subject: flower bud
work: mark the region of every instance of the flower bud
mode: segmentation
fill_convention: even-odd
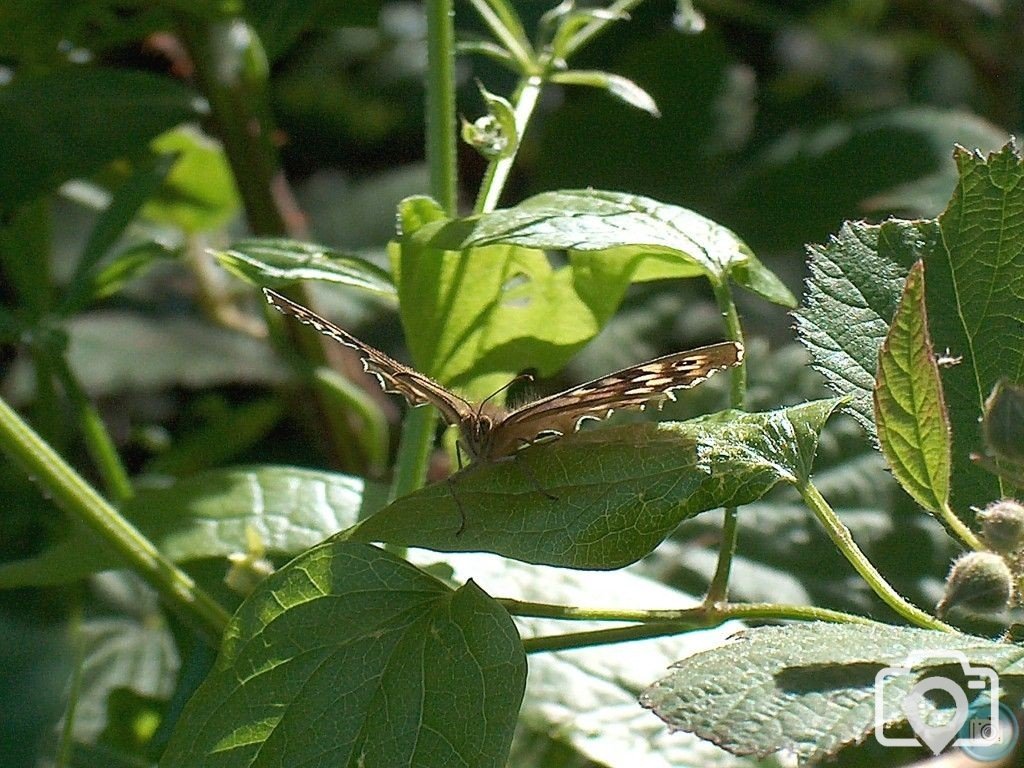
[[[1009,568],[1000,556],[989,552],[970,552],[957,559],[953,564],[947,577],[945,594],[935,609],[937,614],[941,619],[953,606],[962,607],[975,612],[992,613],[1004,610],[1008,605],[1013,593],[1013,579]]]
[[[1009,553],[1021,548],[1024,543],[1024,505],[1013,499],[1003,499],[992,503],[977,514],[977,519],[981,526],[983,538],[992,551],[1000,553]]]

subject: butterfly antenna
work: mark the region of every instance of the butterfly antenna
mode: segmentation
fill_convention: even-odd
[[[483,409],[487,402],[491,400],[502,392],[508,389],[519,381],[533,382],[534,378],[531,374],[520,374],[489,395],[480,402],[477,412],[477,417],[481,416]]]

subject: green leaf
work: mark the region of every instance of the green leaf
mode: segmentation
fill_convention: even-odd
[[[192,91],[172,79],[143,72],[71,66],[41,75],[20,74],[11,85],[0,87],[0,114],[7,116],[0,123],[0,145],[6,149],[0,156],[0,198],[3,209],[10,209],[57,187],[70,178],[92,174],[115,158],[137,155],[155,136],[180,123],[201,117],[200,101]]]
[[[97,272],[92,281],[90,296],[97,299],[108,297],[120,291],[129,283],[140,276],[161,261],[168,261],[179,258],[180,250],[170,248],[156,241],[147,241],[131,247],[116,255]]]
[[[589,260],[606,260],[635,272],[634,280],[705,276],[716,285],[729,278],[770,301],[792,307],[797,302],[776,276],[765,267],[732,231],[688,209],[629,194],[594,190],[564,190],[539,194],[514,207],[447,223],[429,232],[431,246],[453,250],[503,244],[539,249],[605,253],[591,255]]]
[[[936,514],[942,514],[948,503],[951,459],[950,454],[951,440],[941,381],[928,330],[928,316],[925,305],[924,263],[918,261],[911,269],[906,281],[903,296],[880,354],[874,398],[876,427],[879,443],[893,474],[904,488],[919,504]]]
[[[520,452],[512,461],[474,466],[448,483],[437,483],[398,500],[341,536],[358,540],[422,547],[440,551],[488,551],[527,562],[587,569],[613,569],[632,563],[651,552],[681,521],[719,506],[740,506],[757,500],[779,482],[798,483],[807,480],[817,443],[817,434],[840,401],[828,399],[769,413],[726,412],[690,421],[593,430]]]
[[[360,26],[371,27],[377,24],[382,0],[349,0],[340,4],[330,0],[248,0],[244,6],[245,13],[255,28],[266,50],[267,56],[272,61],[286,52],[305,31],[323,26]]]
[[[406,562],[370,546],[333,541],[313,549],[267,579],[235,614],[214,669],[187,706],[160,763],[161,768],[198,768],[244,764],[255,768],[323,762],[348,766],[505,766],[525,683],[526,662],[519,636],[506,611],[471,582],[454,591]]]
[[[138,696],[159,700],[169,699],[174,689],[179,669],[179,655],[156,594],[135,576],[124,572],[98,574],[91,583],[92,590],[99,599],[99,610],[85,618],[77,631],[77,641],[82,644],[80,692],[76,702],[73,729],[75,740],[93,743],[109,723],[108,698],[117,690],[129,690]]]
[[[386,494],[384,487],[345,475],[283,466],[264,465],[257,467],[213,470],[180,480],[141,486],[122,512],[168,558],[178,563],[208,558],[222,558],[247,550],[249,530],[258,538],[267,555],[290,557],[311,547],[383,506]],[[66,583],[93,572],[122,566],[122,562],[85,528],[77,528],[65,538],[36,557],[0,564],[0,589]]]
[[[897,308],[908,268],[934,247],[939,235],[934,223],[893,221],[880,225],[847,222],[826,246],[810,246],[810,276],[801,307],[795,312],[797,333],[812,355],[812,365],[823,374],[830,387],[838,394],[850,397],[849,411],[870,435],[874,434],[873,390],[879,350],[888,332],[889,324]]]
[[[109,204],[99,217],[90,234],[68,288],[68,295],[62,304],[65,314],[72,314],[80,309],[91,299],[97,297],[96,278],[99,264],[125,232],[142,206],[154,193],[167,176],[176,160],[173,156],[150,157],[138,164],[131,174],[113,193]]]
[[[733,621],[717,627],[684,634],[530,656],[528,681],[510,766],[537,766],[536,762],[516,753],[525,730],[536,736],[531,747],[551,749],[552,741],[564,756],[556,762],[540,763],[551,768],[564,768],[578,764],[567,759],[569,754],[590,758],[578,768],[621,765],[624,754],[635,765],[691,766],[703,768],[740,768],[738,762],[701,740],[668,733],[660,722],[635,705],[638,694],[681,654],[693,653],[723,643],[742,625]],[[603,610],[635,611],[639,594],[646,606],[696,607],[698,599],[627,570],[581,573],[561,568],[527,565],[488,554],[446,555],[444,563],[454,568],[454,579],[460,583],[471,578],[486,591],[510,599],[578,607],[599,606]],[[570,628],[559,618],[514,617],[524,639],[609,628],[609,622],[574,620]],[[419,551],[413,555],[420,566],[428,568],[434,553]]]
[[[120,394],[129,388],[156,390],[167,386],[179,386],[191,389],[241,382],[282,383],[288,380],[289,372],[281,362],[267,352],[265,341],[241,335],[237,332],[185,317],[145,317],[128,312],[103,310],[75,316],[64,324],[69,336],[69,363],[84,388],[92,395]],[[16,365],[8,382],[13,400],[22,401],[32,398],[34,375],[26,364]]]
[[[963,518],[970,506],[983,506],[1004,493],[995,479],[971,461],[970,454],[983,448],[978,424],[987,396],[1002,377],[1015,384],[1024,383],[1024,256],[1024,240],[1018,224],[1024,219],[1024,165],[1013,144],[985,158],[959,148],[955,155],[961,177],[952,201],[940,218],[941,240],[926,260],[930,329],[935,349],[963,359],[960,364],[943,369],[943,385],[953,434],[952,497],[954,507]]]
[[[553,374],[584,344],[596,335],[616,309],[629,282],[630,265],[595,262],[591,265],[553,268],[543,251],[523,247],[499,245],[477,248],[468,256],[456,250],[442,250],[431,244],[429,232],[448,221],[435,203],[427,198],[409,198],[400,205],[401,241],[392,248],[392,262],[406,336],[416,368],[445,383],[457,385],[467,396],[481,398],[490,395],[526,366],[534,367],[541,377]]]
[[[971,665],[993,667],[1004,681],[1021,675],[1019,647],[964,635],[899,627],[811,623],[784,627],[767,627],[744,631],[729,644],[679,661],[671,674],[648,689],[640,699],[672,728],[692,732],[735,754],[767,756],[784,749],[796,753],[802,764],[815,763],[835,754],[842,747],[864,739],[874,728],[876,674],[886,667],[901,666],[912,651],[935,651],[937,656],[885,683],[885,717],[888,724],[907,723],[899,705],[913,686],[932,672],[963,681],[958,665],[950,660],[949,651],[962,651]],[[926,697],[927,715],[941,710],[940,704]]]
[[[156,195],[143,208],[144,215],[154,221],[178,227],[190,235],[223,227],[238,211],[241,203],[235,186],[234,177],[222,147],[219,143],[192,127],[180,127],[155,138],[151,144],[153,151],[165,155],[170,154],[177,158],[167,179]]]
[[[362,258],[313,244],[284,239],[254,239],[236,242],[228,249],[216,252],[216,256],[224,267],[240,277],[256,285],[278,288],[303,280],[315,280],[341,284],[388,296],[395,296],[395,288],[389,275],[383,270]]]
[[[588,86],[602,89],[623,102],[635,108],[646,112],[654,117],[660,117],[661,114],[653,97],[633,81],[622,76],[602,71],[592,70],[572,70],[563,72],[556,72],[551,77],[551,82],[563,84]]]

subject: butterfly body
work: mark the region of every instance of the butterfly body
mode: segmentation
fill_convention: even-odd
[[[659,408],[674,398],[673,391],[695,386],[709,377],[743,361],[743,347],[735,342],[723,342],[687,352],[674,353],[619,371],[509,410],[488,402],[473,404],[432,379],[396,361],[313,312],[269,289],[263,288],[268,302],[277,309],[358,352],[366,371],[375,375],[385,391],[402,394],[413,407],[429,403],[437,408],[447,423],[458,427],[463,441],[474,460],[496,461],[513,455],[522,448],[540,440],[551,439],[574,432],[587,419],[602,420],[618,409],[642,409],[653,403]]]

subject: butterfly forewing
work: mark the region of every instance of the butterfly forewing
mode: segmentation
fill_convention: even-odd
[[[690,351],[668,355],[616,372],[527,404],[509,413],[491,439],[491,454],[496,457],[509,454],[545,434],[566,434],[575,431],[585,419],[605,419],[616,410],[641,409],[654,402],[660,407],[666,399],[672,399],[672,391],[693,387],[720,371],[742,362],[743,347],[735,342],[725,342]]]
[[[449,424],[458,426],[474,458],[494,460],[510,455],[544,435],[563,435],[575,431],[584,419],[604,419],[615,410],[642,408],[652,403],[660,405],[676,390],[694,387],[715,373],[742,362],[743,348],[736,342],[727,342],[666,356],[613,373],[530,403],[508,413],[501,409],[475,406],[426,376],[397,362],[318,315],[271,290],[264,288],[267,299],[275,308],[358,352],[367,371],[376,375],[385,390],[403,395],[413,405],[429,403],[437,407]]]
[[[403,395],[411,405],[416,406],[429,403],[437,407],[449,424],[459,424],[466,419],[475,417],[476,412],[471,404],[428,377],[394,360],[384,353],[364,343],[336,325],[308,309],[265,287],[264,293],[269,303],[279,311],[313,328],[317,331],[357,351],[366,371],[376,376],[385,391]]]

